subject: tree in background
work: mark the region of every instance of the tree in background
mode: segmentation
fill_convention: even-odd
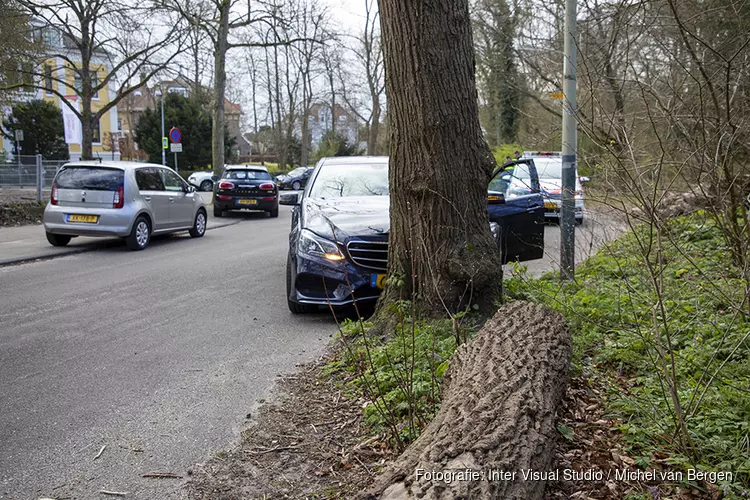
[[[349,144],[345,137],[331,130],[327,131],[321,139],[315,156],[318,158],[336,156],[353,156],[362,155],[365,151],[360,150],[356,144]]]
[[[212,160],[212,119],[211,114],[202,107],[199,100],[188,98],[176,93],[166,93],[164,106],[166,131],[176,126],[182,133],[183,152],[178,154],[178,167],[188,169],[198,166],[210,165]],[[151,162],[161,163],[161,118],[160,109],[153,109],[147,108],[135,128],[135,139],[141,149],[147,153]],[[229,157],[236,139],[224,133],[225,156]],[[174,155],[168,153],[166,157],[168,166],[174,167]]]
[[[484,120],[489,142],[495,146],[517,142],[519,123],[521,112],[521,93],[517,87],[522,83],[518,71],[514,46],[518,12],[510,9],[507,0],[478,0],[474,15],[475,45],[477,53],[479,84],[480,91],[484,98]]]
[[[45,90],[59,97],[81,121],[81,159],[93,159],[92,146],[97,123],[125,97],[143,85],[155,74],[165,68],[176,55],[181,26],[156,13],[153,5],[139,4],[127,4],[114,0],[101,0],[94,2],[83,2],[79,0],[60,0],[53,2],[42,0],[16,0],[26,15],[44,23],[43,31],[48,43],[56,38],[55,44],[46,43],[43,58],[47,60],[57,59],[64,62],[58,67],[36,64],[23,68],[24,81],[4,86],[1,90],[12,90],[28,87]],[[109,92],[108,101],[97,107],[91,106],[99,92]],[[80,105],[78,110],[65,96],[75,94]],[[72,88],[67,78],[68,73],[72,73],[76,82]],[[96,61],[107,61],[108,73]],[[55,87],[46,85],[50,81],[58,83]]]
[[[383,100],[385,89],[385,64],[381,42],[379,14],[375,0],[366,0],[365,5],[366,10],[365,25],[363,31],[355,37],[356,43],[352,50],[356,61],[364,75],[364,84],[355,83],[353,87],[360,87],[368,89],[366,97],[357,99],[354,93],[350,94],[347,90],[347,82],[352,78],[341,65],[338,66],[342,88],[342,97],[351,111],[362,121],[366,124],[367,134],[367,155],[376,155],[380,153],[378,147],[379,143],[380,121],[383,108]],[[368,110],[362,111],[364,101],[369,101],[370,105]]]
[[[68,148],[64,138],[64,126],[60,109],[50,102],[42,100],[35,100],[25,103],[19,103],[13,106],[11,114],[3,122],[3,135],[13,142],[15,151],[15,130],[23,130],[24,140],[20,141],[21,153],[27,155],[40,154],[46,159],[65,160],[69,159]]]
[[[498,249],[490,233],[487,206],[487,188],[495,163],[480,128],[475,75],[475,60],[468,0],[435,0],[431,2],[406,2],[401,0],[380,0],[380,11],[387,80],[387,93],[391,134],[390,153],[390,202],[389,279],[378,305],[378,317],[390,317],[389,306],[400,300],[411,300],[418,309],[429,316],[444,317],[475,307],[486,313],[493,311],[502,286],[502,268]],[[461,182],[456,182],[456,172],[461,172]]]
[[[23,11],[15,0],[0,0],[0,43],[1,50],[0,55],[0,97],[4,97],[3,89],[13,87],[31,79],[23,74],[23,68],[31,66],[41,48],[41,44],[35,41],[30,29],[28,14]]]

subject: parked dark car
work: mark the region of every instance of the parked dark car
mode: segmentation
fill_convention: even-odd
[[[344,306],[352,303],[377,300],[384,283],[388,260],[389,206],[388,157],[336,157],[321,159],[313,172],[309,184],[303,193],[288,193],[281,196],[280,204],[294,206],[286,275],[287,300],[290,311],[296,314],[311,312],[321,305]],[[533,161],[515,161],[494,176],[488,192],[488,201],[491,230],[501,250],[504,263],[513,260],[525,261],[542,257],[544,238],[544,206]],[[527,189],[521,191],[512,183],[516,170],[530,173]],[[510,192],[511,185],[518,192]]]
[[[277,187],[282,190],[299,190],[305,187],[315,167],[299,167],[286,174],[275,178]]]
[[[278,189],[272,181],[270,174],[265,167],[239,165],[235,166],[229,165],[224,170],[220,179],[215,179],[218,183],[213,202],[213,212],[215,217],[222,217],[226,210],[244,210],[265,211],[269,213],[270,217],[278,217],[279,209]]]

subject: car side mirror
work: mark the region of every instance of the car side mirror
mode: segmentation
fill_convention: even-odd
[[[199,186],[192,182],[188,182],[189,186],[188,185],[188,189],[194,191],[199,188]]]
[[[492,205],[493,204],[504,204],[505,202],[505,198],[503,193],[496,192],[492,191],[488,191],[488,197],[487,195],[488,204]]]
[[[196,191],[196,188],[192,183],[188,185],[185,185],[183,191],[186,193],[192,193]]]
[[[279,204],[284,205],[295,206],[300,204],[300,200],[299,193],[295,192],[291,193],[286,193],[282,194],[279,198]]]
[[[586,176],[580,176],[579,179],[581,183],[585,183],[590,181],[590,178]]]

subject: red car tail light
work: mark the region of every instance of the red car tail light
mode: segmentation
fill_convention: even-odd
[[[123,208],[124,204],[124,188],[125,187],[122,186],[118,187],[114,195],[113,204],[113,208]]]
[[[231,196],[219,195],[216,197],[220,200],[225,201],[231,200],[232,198]]]
[[[226,181],[221,181],[219,184],[219,189],[234,189],[235,187],[234,183]]]
[[[275,186],[274,185],[273,183],[262,183],[264,184],[260,184],[259,189],[264,190],[273,190]]]
[[[58,194],[57,189],[58,189],[56,184],[53,184],[52,188],[51,193],[50,203],[53,205],[58,205]]]

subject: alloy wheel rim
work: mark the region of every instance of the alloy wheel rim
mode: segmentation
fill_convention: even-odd
[[[206,226],[205,215],[201,212],[200,212],[197,217],[196,222],[196,228],[199,234],[203,234],[205,230]]]
[[[142,247],[147,243],[148,237],[148,226],[143,220],[137,225],[136,232],[136,239],[139,246]]]

